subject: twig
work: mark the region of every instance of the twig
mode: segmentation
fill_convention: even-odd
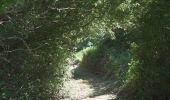
[[[32,53],[31,49],[28,45],[25,40],[19,37],[11,37],[7,38],[1,39],[4,40],[17,39],[23,42],[24,45],[27,49],[29,53]]]

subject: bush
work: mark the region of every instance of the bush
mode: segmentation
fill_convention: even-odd
[[[145,14],[138,19],[139,25],[132,32],[133,40],[136,44],[132,46],[133,58],[128,72],[128,76],[124,87],[120,93],[118,94],[118,98],[123,98],[119,100],[169,100],[170,98],[169,93],[170,95],[170,80],[169,82],[170,76],[170,59],[169,61],[170,55],[169,53],[170,49],[170,45],[169,47],[170,39],[170,30],[165,27],[170,25],[170,21],[167,20],[170,16],[164,16],[169,13],[169,10],[170,2],[165,0],[159,1],[160,0],[155,0],[151,2],[150,2],[145,9],[147,9]]]
[[[64,66],[63,68],[63,63],[65,56],[66,55],[60,55],[57,57],[54,53],[52,56],[51,52],[47,49],[49,47],[47,47],[43,50],[48,50],[48,52],[44,51],[39,51],[38,53],[32,52],[33,53],[29,53],[26,51],[18,51],[7,53],[2,57],[8,61],[5,61],[1,60],[0,79],[0,88],[1,86],[0,93],[0,99],[3,100],[15,99],[20,100],[25,100],[29,99],[34,100],[43,100],[54,99],[58,92],[62,86],[63,80],[65,76],[65,72],[66,70]],[[44,56],[43,52],[47,52]],[[62,56],[63,59],[59,58]],[[51,56],[46,56],[50,54]],[[63,53],[62,51],[61,54]]]
[[[85,68],[97,73],[98,73],[102,72],[98,70],[102,69],[100,67],[102,66],[97,66],[100,61],[98,60],[100,60],[99,57],[100,59],[102,55],[99,54],[103,54],[99,51],[98,50],[96,47],[92,47],[89,49],[84,53],[83,52],[83,57],[81,63],[80,62],[80,67]]]
[[[66,75],[66,64],[65,59],[70,56],[69,51],[71,53],[74,43],[78,37],[83,35],[78,32],[80,27],[84,27],[87,25],[86,22],[91,19],[91,13],[93,8],[93,4],[97,1],[87,2],[89,1],[77,2],[70,1],[42,0],[1,0],[0,11],[0,100],[9,100],[13,99],[20,100],[53,100],[56,96],[63,84],[63,81]],[[88,14],[88,12],[89,16],[83,16]]]
[[[120,46],[118,46],[115,40],[107,39],[106,39],[101,42],[100,43],[99,45],[88,50],[84,53],[82,61],[79,66],[85,68],[94,73],[102,75],[105,77],[109,78],[113,78],[118,80],[120,84],[122,84],[124,79],[125,79],[126,73],[128,69],[128,63],[129,63],[131,58],[130,57],[130,53],[128,52],[128,48],[126,51],[124,48],[120,48]]]

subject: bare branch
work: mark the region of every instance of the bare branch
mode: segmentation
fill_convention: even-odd
[[[20,51],[29,51],[26,49],[13,49],[15,50],[10,50],[1,52],[0,55],[0,56],[6,53],[10,53]],[[46,45],[48,44],[45,44],[41,45],[33,49],[29,49],[32,51],[38,50],[39,49],[45,45]]]
[[[26,47],[30,54],[32,52],[30,47],[28,45],[25,40],[19,37],[10,37],[8,38],[4,38],[1,40],[8,40],[13,39],[17,39],[23,42],[24,46]]]
[[[65,10],[75,10],[77,8],[68,8],[70,7],[66,8],[54,8],[50,7],[51,10],[56,10],[60,11]]]

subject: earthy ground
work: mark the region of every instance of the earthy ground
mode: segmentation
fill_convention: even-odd
[[[62,99],[59,100],[114,100],[116,98],[116,94],[113,93],[113,87],[115,83],[115,82],[110,80],[106,80],[99,76],[91,73],[87,71],[77,68],[73,69],[72,68],[73,73],[73,77],[64,83],[64,85],[63,89],[61,93],[62,95]]]

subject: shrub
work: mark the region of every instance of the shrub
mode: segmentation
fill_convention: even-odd
[[[169,82],[170,77],[170,71],[169,73],[170,67],[170,59],[169,61],[170,55],[169,53],[170,49],[170,45],[169,47],[170,39],[170,30],[165,27],[170,25],[170,21],[167,20],[170,16],[164,16],[169,13],[169,10],[170,2],[165,0],[160,1],[158,0],[154,0],[147,5],[145,9],[147,9],[145,14],[138,19],[138,27],[135,28],[131,34],[132,34],[135,45],[132,46],[133,58],[128,73],[128,77],[125,85],[118,95],[118,97],[123,98],[119,100],[169,100],[170,98],[169,93],[170,95],[170,85],[169,87],[170,81]]]
[[[124,79],[125,79],[126,73],[128,69],[128,63],[129,63],[131,58],[130,57],[130,52],[129,54],[128,49],[126,50],[123,48],[117,47],[117,44],[115,40],[107,39],[105,39],[97,46],[90,49],[85,52],[87,53],[84,53],[82,61],[80,64],[80,67],[86,68],[94,73],[96,73],[104,76],[108,78],[113,78],[118,80],[121,85]]]

